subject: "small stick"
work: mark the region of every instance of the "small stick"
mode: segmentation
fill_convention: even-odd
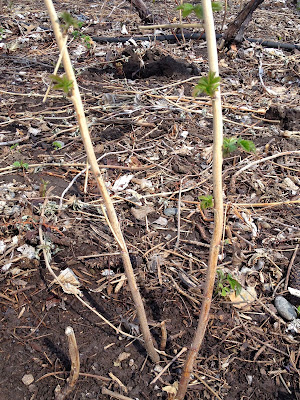
[[[277,202],[267,203],[232,203],[230,204],[234,206],[245,207],[257,207],[261,208],[266,207],[272,208],[270,207],[275,207],[283,205],[297,204],[300,203],[300,199],[296,200],[289,200]],[[296,228],[294,227],[293,227],[294,229]]]
[[[128,389],[127,388],[118,377],[117,377],[111,372],[109,372],[109,375],[112,380],[116,382],[125,393],[128,393]]]
[[[284,290],[287,290],[289,281],[289,279],[291,271],[293,265],[299,248],[299,244],[297,244],[295,248],[294,252],[290,261],[287,272],[284,286]]]
[[[214,396],[219,400],[223,400],[221,398],[209,385],[194,371],[194,374],[197,379],[210,391],[211,391]]]
[[[71,368],[70,375],[67,381],[67,385],[61,390],[60,386],[58,385],[55,390],[55,400],[64,400],[74,389],[78,379],[79,375],[80,366],[79,353],[75,335],[72,327],[68,326],[65,331],[68,341],[69,349],[69,353],[71,361]]]
[[[15,144],[26,141],[31,136],[27,135],[22,138],[20,138],[15,140],[4,142],[0,142],[0,146],[14,145]]]
[[[86,171],[84,185],[84,191],[83,191],[85,195],[87,192],[88,179],[89,175],[89,164],[87,160],[86,165]]]
[[[181,201],[182,185],[183,179],[180,180],[180,185],[178,197],[178,204],[177,221],[177,239],[174,247],[177,249],[179,247],[180,239],[180,223],[181,205]]]
[[[134,399],[112,391],[107,389],[104,386],[102,389],[102,394],[105,394],[118,399],[123,400],[134,400]]]
[[[187,349],[186,347],[183,347],[179,353],[174,357],[173,358],[162,370],[150,383],[150,384],[154,384],[160,377],[170,366],[173,362],[177,360]]]
[[[160,350],[163,351],[165,350],[167,341],[167,333],[165,321],[162,321],[161,324],[161,335],[162,335],[161,337]]]
[[[245,166],[239,169],[232,177],[230,185],[231,190],[233,190],[235,186],[235,182],[238,175],[239,175],[244,171],[260,163],[279,157],[293,154],[300,155],[300,150],[294,150],[290,151],[287,151],[279,153],[277,153],[267,157],[251,162]]]

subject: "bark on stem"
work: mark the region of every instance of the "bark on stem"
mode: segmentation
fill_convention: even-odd
[[[120,249],[125,271],[137,313],[147,352],[154,363],[159,362],[159,356],[154,347],[152,338],[148,324],[142,299],[139,291],[136,282],[128,251],[119,223],[115,210],[98,166],[91,139],[89,133],[85,117],[83,106],[75,76],[67,49],[62,48],[64,42],[57,15],[53,5],[52,0],[44,0],[46,6],[48,11],[58,46],[60,51],[64,51],[62,59],[67,78],[73,82],[73,86],[71,99],[74,105],[81,134],[86,153],[99,189],[106,207],[107,214],[112,228],[113,234],[117,239]]]
[[[209,317],[209,312],[213,293],[217,264],[220,244],[222,236],[223,220],[223,205],[222,182],[222,155],[223,133],[220,87],[216,92],[212,100],[214,141],[213,146],[213,186],[214,208],[214,229],[210,247],[207,273],[203,301],[197,328],[188,354],[181,377],[178,391],[176,396],[176,400],[183,400],[187,390],[188,384],[193,367],[204,337]],[[202,2],[208,51],[209,69],[218,76],[219,74],[215,29],[211,4],[211,0],[203,0]]]

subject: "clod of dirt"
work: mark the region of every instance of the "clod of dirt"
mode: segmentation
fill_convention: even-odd
[[[123,57],[127,61],[118,61],[115,63],[116,71],[115,75],[119,78],[138,79],[144,79],[153,76],[164,76],[168,77],[175,76],[183,76],[198,75],[199,71],[196,65],[192,63],[190,64],[180,59],[176,59],[169,55],[164,55],[157,49],[149,49],[142,54],[135,49],[128,46],[121,54],[117,56],[118,60]]]
[[[286,130],[293,131],[299,131],[300,129],[300,107],[290,108],[283,106],[271,106],[267,111],[265,115],[266,119],[276,120],[280,120],[280,122],[281,128]]]

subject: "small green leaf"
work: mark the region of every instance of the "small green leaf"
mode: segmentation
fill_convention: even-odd
[[[66,75],[63,75],[62,77],[55,75],[50,75],[50,79],[51,78],[54,85],[53,87],[54,89],[63,90],[66,95],[69,95],[71,91],[73,88],[73,81],[69,80],[68,79]]]
[[[225,287],[224,286],[221,292],[221,294],[224,298],[225,297],[229,294],[230,290],[229,288]]]
[[[241,292],[242,288],[242,287],[240,283],[236,280],[234,279],[230,273],[228,273],[227,278],[227,280],[232,290],[234,290],[237,297]]]
[[[217,12],[222,10],[222,4],[219,2],[212,2],[211,5],[212,3],[212,8],[213,12]]]
[[[203,18],[203,10],[202,5],[198,4],[196,5],[195,5],[193,10],[197,17],[202,20]]]
[[[207,196],[201,195],[203,196],[199,196],[199,200],[201,201],[200,205],[201,209],[213,208],[213,196],[211,195],[205,195]]]
[[[224,138],[223,143],[223,153],[225,156],[233,152],[237,149],[237,138],[233,137],[229,138]]]
[[[297,311],[299,315],[300,313],[300,304],[297,308]]]
[[[20,161],[17,161],[13,163],[13,167],[18,168],[22,167],[21,166],[21,165]]]
[[[176,8],[178,9],[176,10],[182,10],[182,14],[183,18],[185,18],[193,12],[195,13],[198,18],[202,20],[203,18],[203,8],[201,4],[197,4],[195,5],[188,3],[184,3]],[[222,8],[222,4],[218,2],[212,2],[212,8],[213,12],[218,11],[220,11]]]
[[[78,30],[74,30],[72,33],[72,36],[76,39],[80,37],[81,35],[81,34]]]
[[[27,165],[29,164],[22,161],[17,161],[13,163],[13,167],[18,168],[22,168],[26,170],[27,170],[29,165]]]
[[[254,153],[256,152],[256,148],[254,142],[250,140],[244,140],[241,138],[239,138],[237,142],[245,151]]]
[[[82,36],[82,37],[88,49],[90,49],[92,44],[92,40],[90,36],[86,35]]]
[[[52,144],[52,146],[56,149],[61,149],[63,146],[63,142],[59,141],[54,141]]]
[[[195,97],[200,93],[205,93],[212,97],[214,96],[214,94],[218,88],[220,83],[220,77],[216,76],[216,73],[210,71],[207,77],[202,77],[198,82],[193,91],[193,96]]]
[[[222,281],[225,277],[225,275],[222,269],[218,269],[217,272],[219,281]]]
[[[65,23],[61,25],[63,32],[67,32],[70,27],[72,26],[75,28],[81,28],[83,24],[83,23],[72,17],[71,14],[65,11],[60,16],[60,17],[64,22]]]
[[[217,272],[217,293],[224,297],[226,297],[232,290],[234,291],[236,296],[237,296],[241,293],[242,287],[240,283],[235,279],[234,279],[230,273],[225,274],[222,269],[218,269]]]
[[[191,4],[189,3],[183,3],[183,4],[177,7],[176,9],[178,10],[182,10],[182,15],[184,19],[186,17],[193,12],[194,8],[195,7]]]

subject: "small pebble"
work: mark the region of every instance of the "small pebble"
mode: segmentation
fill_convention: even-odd
[[[22,379],[22,382],[27,386],[28,386],[34,382],[34,378],[32,374],[25,374]]]
[[[173,216],[177,214],[178,213],[178,209],[176,208],[166,208],[164,211],[164,215],[167,216]]]
[[[277,296],[275,299],[274,303],[278,313],[281,316],[288,321],[292,321],[293,320],[297,317],[297,313],[295,307],[290,303],[282,296]]]
[[[154,371],[160,373],[163,369],[163,367],[159,365],[157,365],[154,367]]]
[[[160,217],[157,220],[153,221],[152,225],[153,224],[154,224],[162,226],[166,226],[168,224],[168,220],[166,218]]]

